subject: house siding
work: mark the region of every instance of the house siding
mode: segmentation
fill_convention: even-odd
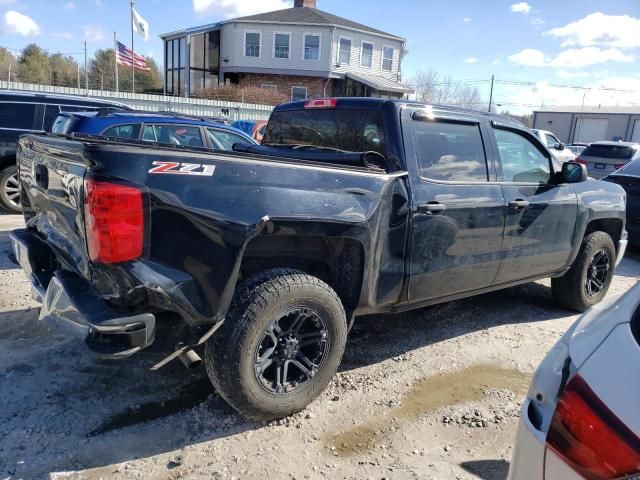
[[[333,46],[333,53],[332,57],[334,66],[338,63],[339,47],[339,41],[340,37],[346,37],[352,39],[351,61],[350,65],[344,66],[334,67],[333,72],[340,74],[350,73],[376,75],[397,81],[400,68],[401,50],[403,46],[403,42],[398,40],[372,34],[367,34],[337,27],[335,32]],[[362,41],[374,44],[372,65],[370,68],[361,66]],[[394,53],[392,71],[386,71],[382,69],[382,62],[383,46],[394,47]]]
[[[276,24],[235,22],[223,25],[222,30],[221,42],[223,46],[223,56],[230,60],[223,65],[224,71],[233,71],[234,69],[253,68],[308,71],[313,72],[329,72],[331,63],[331,27]],[[316,33],[321,35],[319,60],[303,60],[304,38],[304,33]],[[244,50],[245,44],[244,37],[245,31],[261,31],[261,46],[260,57],[244,57]],[[274,37],[276,33],[291,33],[290,54],[288,59],[274,58]]]

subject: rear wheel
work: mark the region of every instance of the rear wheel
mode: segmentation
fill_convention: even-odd
[[[584,238],[579,254],[571,268],[564,276],[552,280],[552,290],[555,300],[563,306],[581,312],[586,310],[602,300],[606,294],[613,278],[616,256],[616,252],[612,239],[607,233],[598,231],[590,234]]]
[[[327,387],[341,360],[345,348],[347,329],[345,312],[338,296],[328,285],[317,278],[294,270],[274,269],[256,275],[239,287],[221,330],[205,345],[205,362],[208,374],[218,393],[233,407],[247,417],[268,420],[289,415],[305,408]]]
[[[20,202],[20,190],[17,167],[12,165],[0,170],[0,204],[4,209],[13,213],[21,213]]]

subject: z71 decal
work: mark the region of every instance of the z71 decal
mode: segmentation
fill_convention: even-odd
[[[155,167],[150,169],[147,173],[154,174],[169,174],[186,175],[209,176],[213,176],[215,169],[215,165],[209,165],[197,164],[173,162],[154,161],[153,164]]]

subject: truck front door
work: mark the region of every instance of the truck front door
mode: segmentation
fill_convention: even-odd
[[[425,111],[405,109],[403,113],[403,127],[405,134],[405,148],[411,185],[412,205],[412,229],[408,271],[409,275],[408,302],[413,303],[480,289],[491,285],[499,269],[506,211],[502,188],[495,180],[495,170],[492,163],[486,128],[476,118],[455,115],[448,117],[434,116]]]
[[[542,275],[560,270],[567,264],[573,248],[573,240],[577,216],[577,197],[571,184],[556,184],[552,182],[553,163],[549,153],[534,136],[521,130],[495,124],[492,130],[491,139],[498,153],[500,161],[497,165],[498,178],[501,182],[508,209],[506,220],[502,262],[495,283],[505,283]]]

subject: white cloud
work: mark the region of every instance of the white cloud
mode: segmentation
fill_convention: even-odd
[[[16,0],[0,0],[0,5],[10,5],[16,3]]]
[[[463,20],[464,23],[471,23],[472,19],[469,17],[464,17]]]
[[[73,34],[70,32],[57,32],[53,34],[54,37],[64,39],[71,39],[73,38]]]
[[[474,64],[478,62],[478,59],[475,57],[469,57],[465,59],[464,58],[464,62],[468,64]]]
[[[569,71],[564,69],[560,69],[556,71],[556,76],[560,78],[567,79],[579,78],[588,77],[590,73],[586,72],[574,71]]]
[[[545,66],[546,64],[545,56],[543,52],[539,50],[535,49],[524,49],[519,52],[508,57],[509,62],[517,65],[530,66]]]
[[[41,30],[38,24],[30,17],[13,10],[9,10],[4,14],[3,19],[2,33],[7,34],[16,34],[24,36],[32,36],[39,35]]]
[[[588,15],[581,19],[560,27],[549,30],[544,34],[563,40],[562,46],[607,46],[621,48],[640,48],[640,18],[635,18],[628,15],[615,16],[597,12]]]
[[[106,37],[101,27],[94,24],[90,24],[82,27],[84,33],[84,37],[87,42],[99,42],[101,41]]]
[[[68,1],[63,5],[63,9],[69,11],[74,10],[76,7],[76,3],[75,3],[72,1]]]
[[[512,4],[510,8],[511,12],[517,13],[521,13],[526,15],[530,13],[531,9],[531,6],[526,2],[520,2],[518,3]]]
[[[193,8],[196,14],[203,15],[213,15],[227,17],[227,18],[247,15],[288,8],[292,6],[290,0],[193,0]]]
[[[530,20],[529,24],[537,30],[541,30],[539,29],[547,22],[543,19],[538,17],[534,17]]]
[[[613,48],[606,49],[602,49],[595,47],[586,47],[578,49],[568,49],[561,52],[553,58],[545,55],[542,51],[535,49],[524,49],[519,52],[508,57],[509,62],[517,65],[541,67],[576,68],[605,63],[610,61],[617,62],[629,63],[634,61],[634,56],[629,54],[624,54],[621,50]]]

